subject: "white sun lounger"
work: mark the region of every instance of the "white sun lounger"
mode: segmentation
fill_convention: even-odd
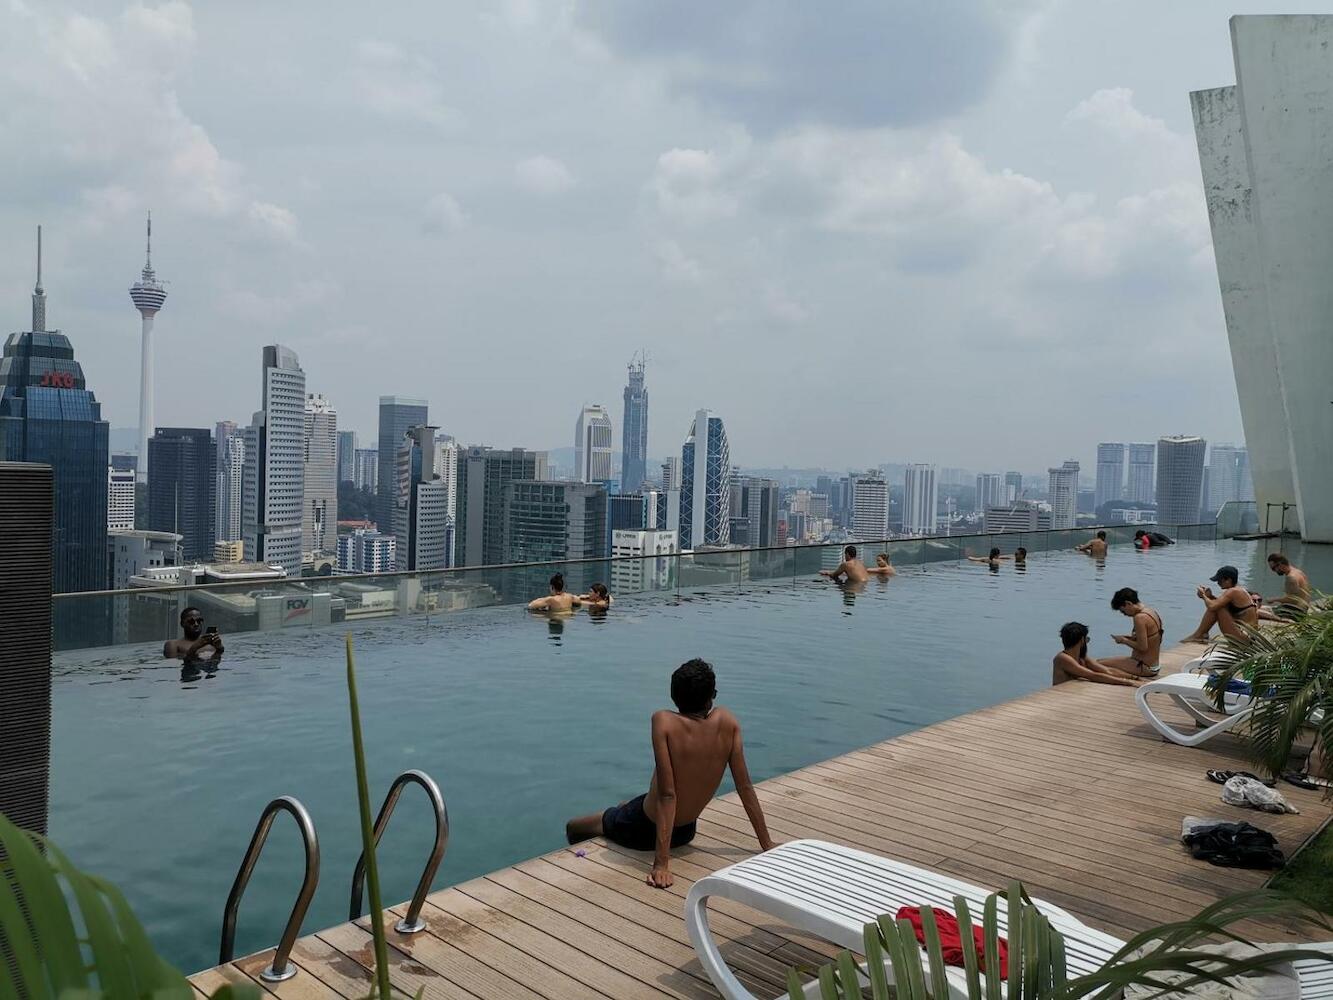
[[[1218,714],[1211,692],[1206,689],[1209,677],[1203,674],[1178,673],[1156,679],[1139,687],[1135,693],[1138,706],[1146,721],[1165,738],[1180,745],[1197,746],[1242,724],[1253,712],[1253,701],[1249,696],[1227,693],[1225,701],[1226,715]],[[1167,696],[1203,727],[1186,731],[1172,726],[1155,713],[1148,699],[1152,695]]]
[[[955,896],[965,897],[979,925],[988,891],[948,876],[858,850],[818,840],[796,840],[724,868],[695,882],[687,895],[685,918],[689,936],[704,970],[725,1000],[757,1000],[728,969],[712,936],[706,917],[709,897],[725,898],[775,916],[778,920],[860,954],[863,947],[862,927],[884,913],[895,914],[900,907],[928,905],[953,912]],[[1074,977],[1100,969],[1125,943],[1092,928],[1057,906],[1036,899],[1032,901],[1065,938],[1068,973]],[[1333,998],[1333,963],[1314,960],[1297,963],[1303,998]],[[966,981],[962,968],[949,969],[955,995],[966,998]],[[1001,897],[997,921],[1002,933],[1007,929],[1005,900]],[[1333,943],[1321,946],[1333,952]]]

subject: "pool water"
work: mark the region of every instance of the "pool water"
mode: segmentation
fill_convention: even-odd
[[[684,660],[700,655],[716,665],[720,700],[742,719],[751,773],[761,779],[1047,686],[1060,624],[1076,618],[1092,628],[1094,656],[1118,653],[1107,637],[1128,627],[1108,602],[1119,586],[1135,586],[1164,618],[1168,642],[1192,630],[1202,610],[1192,591],[1222,563],[1238,564],[1247,582],[1270,595],[1280,589],[1256,544],[1230,541],[1179,545],[1145,553],[1116,547],[1103,564],[1072,552],[1033,556],[1026,569],[948,563],[911,568],[853,594],[823,580],[752,584],[620,600],[608,615],[553,623],[511,607],[468,611],[426,622],[409,618],[287,635],[260,633],[228,637],[226,661],[213,677],[183,682],[178,667],[160,660],[160,647],[61,655],[54,696],[51,834],[79,865],[120,885],[165,956],[188,972],[216,963],[222,906],[260,811],[276,795],[292,794],[305,803],[319,828],[323,878],[305,924],[306,933],[346,920],[351,874],[360,846],[342,654],[345,630],[353,635],[374,805],[397,773],[420,767],[439,781],[448,805],[453,835],[435,884],[449,885],[560,846],[566,818],[598,810],[646,790],[651,771],[649,716],[668,704],[669,674]],[[295,896],[302,872],[299,838],[286,815],[279,818],[240,911],[237,955],[274,944]],[[385,903],[411,895],[434,834],[424,795],[409,785],[380,848]],[[1333,581],[1315,571],[1314,583],[1327,589]]]

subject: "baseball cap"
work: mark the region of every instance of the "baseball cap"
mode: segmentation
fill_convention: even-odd
[[[1213,582],[1220,582],[1220,578],[1227,578],[1239,581],[1239,574],[1236,566],[1224,565],[1209,579]]]

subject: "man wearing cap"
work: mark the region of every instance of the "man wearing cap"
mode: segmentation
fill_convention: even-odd
[[[1223,635],[1241,639],[1246,635],[1243,627],[1256,628],[1259,620],[1257,605],[1249,591],[1238,586],[1239,573],[1236,567],[1228,565],[1221,567],[1210,579],[1222,588],[1221,594],[1215,595],[1210,587],[1201,586],[1196,589],[1196,594],[1205,604],[1206,610],[1196,631],[1182,641],[1203,643],[1208,642],[1212,626],[1216,624]]]

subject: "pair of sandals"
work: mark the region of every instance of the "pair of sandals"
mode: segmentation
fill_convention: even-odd
[[[1333,787],[1333,783],[1326,779],[1312,776],[1306,773],[1298,771],[1284,772],[1281,779],[1297,787],[1308,790],[1325,789]],[[1230,778],[1238,776],[1247,778],[1257,781],[1270,788],[1276,786],[1276,780],[1262,778],[1250,772],[1243,771],[1210,770],[1205,773],[1209,780],[1219,784],[1225,784]]]
[[[1242,777],[1254,780],[1270,788],[1276,785],[1276,780],[1262,778],[1255,774],[1247,771],[1209,770],[1205,773],[1209,780],[1219,784],[1225,784],[1231,777]]]

